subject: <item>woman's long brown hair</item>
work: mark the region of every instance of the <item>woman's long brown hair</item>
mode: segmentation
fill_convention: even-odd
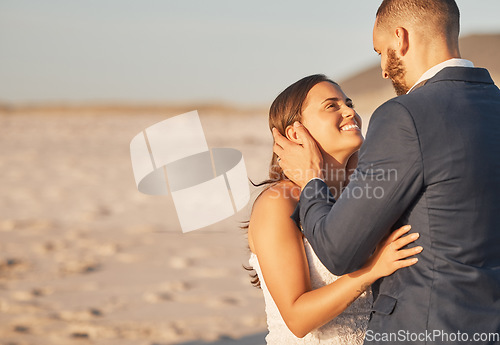
[[[286,136],[285,131],[288,126],[292,125],[296,121],[302,121],[302,112],[309,91],[317,84],[323,82],[329,82],[337,86],[339,85],[322,74],[315,74],[301,79],[288,87],[278,95],[271,105],[269,112],[269,127],[271,131],[274,126],[283,136]],[[258,187],[265,186],[257,198],[267,189],[284,180],[288,179],[279,165],[277,160],[278,156],[273,152],[269,168],[269,178],[261,182],[256,184],[250,181],[254,187]],[[251,266],[243,266],[246,270],[251,271],[250,275],[252,279],[251,284],[260,288],[260,281],[257,274]],[[241,228],[248,230],[249,225],[249,221],[245,221]]]

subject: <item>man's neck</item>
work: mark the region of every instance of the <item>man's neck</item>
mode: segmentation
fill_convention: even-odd
[[[432,78],[437,74],[443,69],[447,67],[468,67],[470,68],[475,66],[471,61],[463,59],[455,58],[451,59],[447,60],[436,65],[427,70],[417,81],[409,90],[407,93],[411,92],[415,89],[419,87],[424,85],[428,80]]]
[[[407,67],[414,67],[412,68],[407,68],[407,78],[408,84],[413,85],[420,79],[423,74],[433,67],[448,60],[455,58],[461,59],[461,56],[458,47],[450,47],[445,40],[441,42],[432,44],[422,44],[419,51],[413,56],[415,57],[407,62]]]

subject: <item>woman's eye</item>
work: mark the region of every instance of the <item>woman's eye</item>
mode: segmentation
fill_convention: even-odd
[[[339,107],[335,104],[328,104],[326,108],[327,109],[333,109],[331,108],[336,109]]]

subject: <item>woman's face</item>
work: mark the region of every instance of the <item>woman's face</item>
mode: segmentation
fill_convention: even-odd
[[[308,93],[305,103],[305,107],[302,112],[302,122],[316,141],[323,155],[327,154],[338,159],[344,159],[347,155],[347,158],[360,148],[364,140],[361,131],[361,119],[358,114],[354,111],[352,100],[348,98],[339,87],[329,82],[322,82],[315,85]]]

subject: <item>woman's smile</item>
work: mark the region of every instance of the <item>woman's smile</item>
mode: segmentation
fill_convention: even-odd
[[[340,126],[340,128],[339,128],[341,132],[350,131],[360,131],[360,129],[358,125],[354,122],[351,121],[347,123]]]

